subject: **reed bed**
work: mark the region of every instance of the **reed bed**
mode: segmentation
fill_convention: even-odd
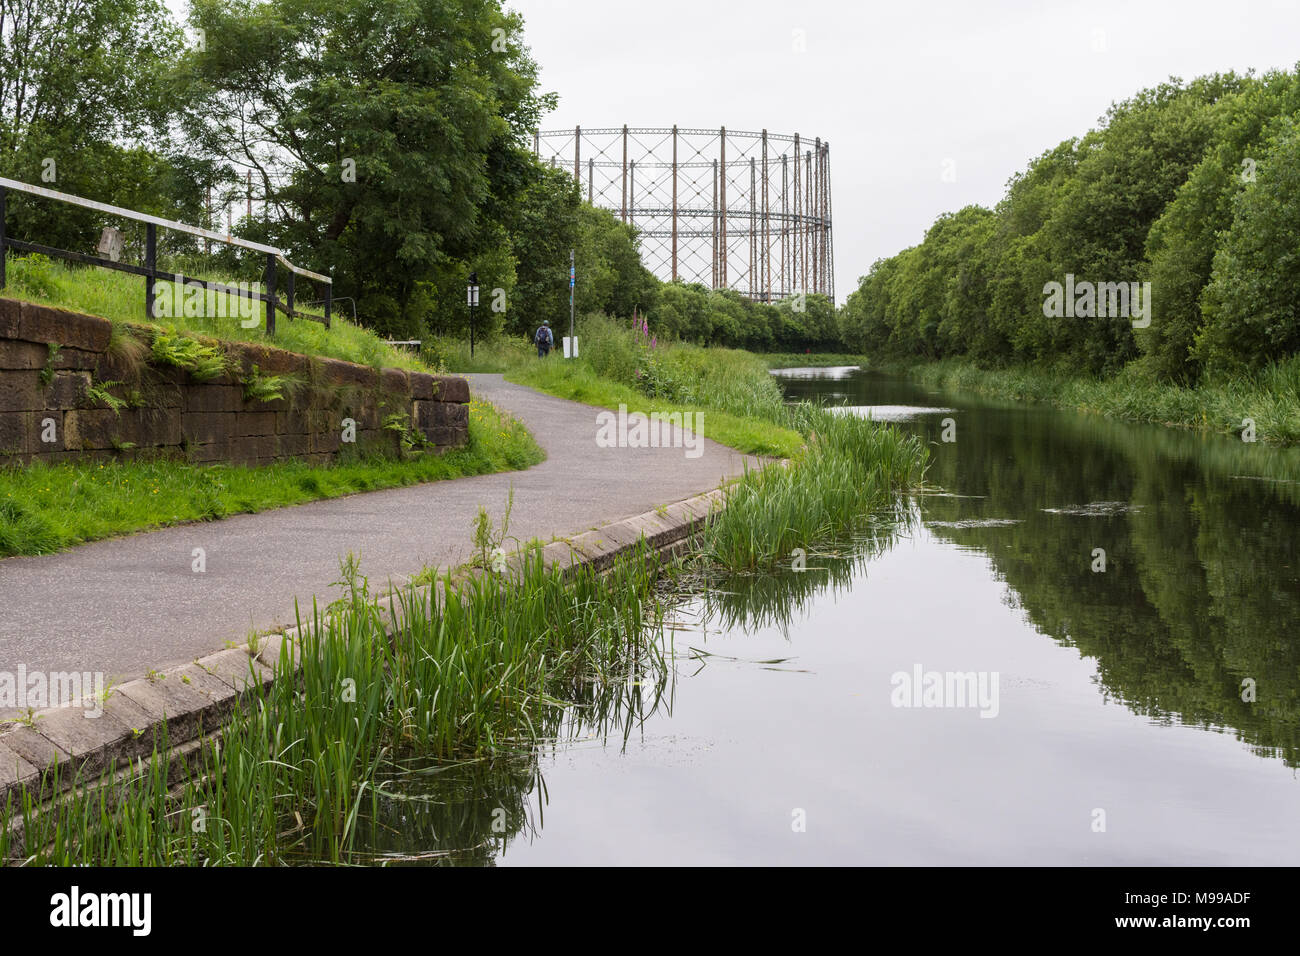
[[[345,577],[345,598],[303,622],[295,669],[286,642],[277,678],[239,704],[218,738],[205,741],[194,763],[174,767],[165,747],[115,780],[111,772],[92,786],[77,787],[63,802],[37,807],[29,794],[7,806],[5,818],[17,825],[0,831],[0,858],[26,865],[260,865],[354,862],[359,826],[379,817],[385,779],[413,757],[455,759],[529,746],[557,726],[563,710],[576,704],[580,712],[602,688],[653,687],[663,679],[665,656],[659,606],[650,591],[659,560],[644,548],[620,561],[603,577],[584,569],[565,582],[533,550],[510,579],[487,576],[402,590],[381,603],[373,600],[353,564]],[[565,692],[584,687],[587,699]]]
[[[898,491],[920,484],[929,453],[917,438],[853,415],[838,414],[807,403],[785,407],[789,424],[808,436],[807,447],[785,465],[749,470],[727,492],[727,508],[702,532],[696,553],[706,561],[731,571],[755,570],[791,560],[795,549],[809,549],[819,541],[834,540],[864,528],[872,514],[895,503]]]

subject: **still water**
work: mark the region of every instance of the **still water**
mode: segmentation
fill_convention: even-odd
[[[732,581],[674,613],[672,673],[640,697],[639,712],[613,707],[604,731],[581,721],[540,753],[433,771],[411,781],[372,840],[377,852],[499,864],[1300,864],[1300,585],[1295,544],[1300,522],[1300,453],[1071,412],[997,403],[850,369],[782,372],[791,398],[817,398],[918,432],[932,449],[926,488],[868,539],[809,550],[806,571]]]

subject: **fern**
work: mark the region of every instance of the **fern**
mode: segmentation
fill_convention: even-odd
[[[59,343],[47,342],[48,354],[47,362],[41,370],[39,374],[39,381],[43,387],[49,387],[54,377],[56,363],[58,355],[62,347]]]
[[[244,398],[246,402],[260,401],[267,402],[285,398],[284,393],[293,383],[293,379],[289,376],[277,375],[262,375],[258,366],[254,364],[250,372],[241,379],[244,391]]]
[[[412,427],[408,414],[397,412],[385,417],[382,427],[386,430],[394,431],[398,433],[402,447],[408,450],[425,447],[431,443],[428,438],[421,430]]]
[[[154,336],[151,346],[152,359],[156,364],[169,365],[186,370],[195,381],[204,382],[218,378],[228,370],[229,364],[228,359],[218,347],[206,345],[196,339],[169,331],[160,331]]]
[[[122,386],[126,383],[119,381],[108,381],[97,384],[92,384],[86,387],[84,394],[84,399],[92,404],[101,404],[110,409],[120,418],[120,410],[129,404],[128,400],[112,395],[107,389],[117,386]]]

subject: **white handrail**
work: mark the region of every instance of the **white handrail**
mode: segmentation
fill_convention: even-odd
[[[332,285],[332,278],[298,267],[290,262],[283,251],[278,248],[174,221],[141,213],[73,195],[0,177],[0,187],[69,203],[105,213],[223,243],[275,256],[278,261],[294,273]]]

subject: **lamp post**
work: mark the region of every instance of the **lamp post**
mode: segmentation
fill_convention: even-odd
[[[479,290],[477,276],[477,272],[470,272],[467,293],[467,299],[470,312],[470,354],[472,359],[474,351],[474,322],[475,310],[479,301]]]
[[[577,347],[574,329],[574,307],[576,272],[575,265],[575,252],[571,248],[570,255],[569,286],[570,298],[570,324],[569,351],[565,358],[576,357]]]

